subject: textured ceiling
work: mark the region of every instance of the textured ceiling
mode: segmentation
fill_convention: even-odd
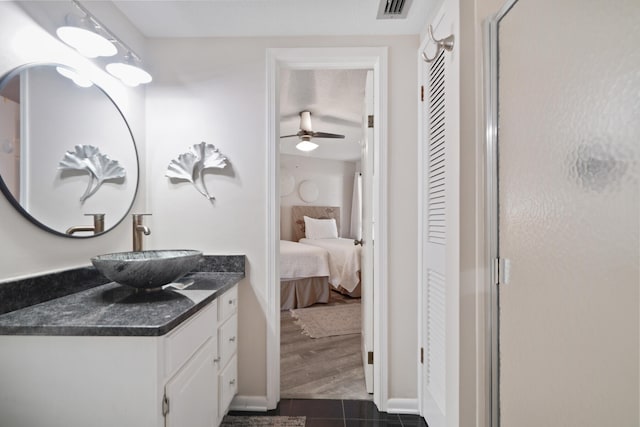
[[[280,114],[281,120],[280,135],[295,134],[299,129],[300,122],[299,115],[300,111],[310,111],[314,131],[344,134],[346,139],[334,139],[314,138],[313,142],[319,144],[318,148],[312,152],[311,156],[321,158],[343,160],[359,160],[361,151],[361,141],[363,137],[363,125],[366,70],[284,70],[280,74]],[[281,153],[297,155],[302,154],[294,147],[299,141],[297,137],[281,138],[280,145]]]
[[[205,37],[246,36],[302,36],[325,35],[361,35],[420,34],[424,29],[425,19],[438,0],[413,0],[406,19],[377,19],[379,0],[247,0],[155,1],[121,0],[113,2],[146,37]]]

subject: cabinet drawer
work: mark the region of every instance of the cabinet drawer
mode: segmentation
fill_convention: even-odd
[[[237,358],[234,356],[226,367],[218,376],[219,395],[219,418],[225,415],[233,398],[237,392],[238,387],[237,380]]]
[[[170,376],[189,359],[208,338],[213,337],[214,347],[214,355],[217,351],[216,327],[217,325],[217,309],[216,304],[210,304],[165,337],[165,345],[166,354],[165,367],[165,375]]]
[[[222,325],[218,328],[218,347],[220,359],[219,367],[225,367],[232,355],[236,354],[237,346],[237,315],[233,315]]]
[[[237,285],[227,291],[222,295],[218,299],[218,319],[220,323],[221,323],[231,315],[237,311],[238,295],[238,289]]]

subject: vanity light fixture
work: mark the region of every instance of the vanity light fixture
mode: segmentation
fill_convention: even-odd
[[[82,76],[76,72],[68,68],[57,66],[56,70],[59,74],[73,81],[77,86],[87,88],[93,85],[92,81]]]
[[[77,50],[86,57],[93,58],[100,56],[115,56],[119,50],[125,54],[121,61],[114,60],[106,66],[107,72],[122,81],[125,85],[133,87],[151,82],[153,77],[140,67],[141,59],[132,49],[109,30],[77,0],[71,0],[73,4],[84,16],[80,17],[69,13],[66,18],[66,25],[57,29],[56,33],[60,39]]]
[[[112,56],[117,54],[117,48],[111,41],[99,33],[101,26],[89,15],[82,9],[81,10],[85,15],[80,17],[71,13],[66,15],[65,20],[65,25],[58,28],[56,31],[57,36],[68,45],[74,48],[87,58],[94,58],[102,56]]]
[[[145,84],[152,81],[152,76],[143,69],[137,66],[135,62],[140,62],[139,58],[130,51],[121,62],[111,62],[106,67],[107,72],[121,80],[125,84],[132,87],[136,87],[140,84]]]
[[[320,146],[319,145],[313,142],[308,139],[304,139],[296,145],[296,149],[301,150],[299,151],[309,152],[314,150],[318,148]]]

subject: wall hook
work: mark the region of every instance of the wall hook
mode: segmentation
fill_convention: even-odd
[[[433,58],[429,58],[423,50],[422,57],[425,62],[430,63],[434,61],[439,55],[442,50],[452,51],[454,46],[454,35],[449,35],[449,36],[439,40],[435,39],[433,32],[432,25],[428,25],[428,31],[429,39],[435,43],[437,47],[436,53]]]

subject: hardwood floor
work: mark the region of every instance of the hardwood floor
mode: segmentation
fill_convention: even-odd
[[[295,324],[289,311],[282,311],[281,316],[281,398],[310,399],[338,399],[371,400],[372,396],[367,393],[365,387],[361,351],[361,334],[356,334],[313,339],[303,334],[301,328]],[[324,306],[328,305],[360,303],[360,299],[347,297],[332,291],[329,304],[317,304]]]

